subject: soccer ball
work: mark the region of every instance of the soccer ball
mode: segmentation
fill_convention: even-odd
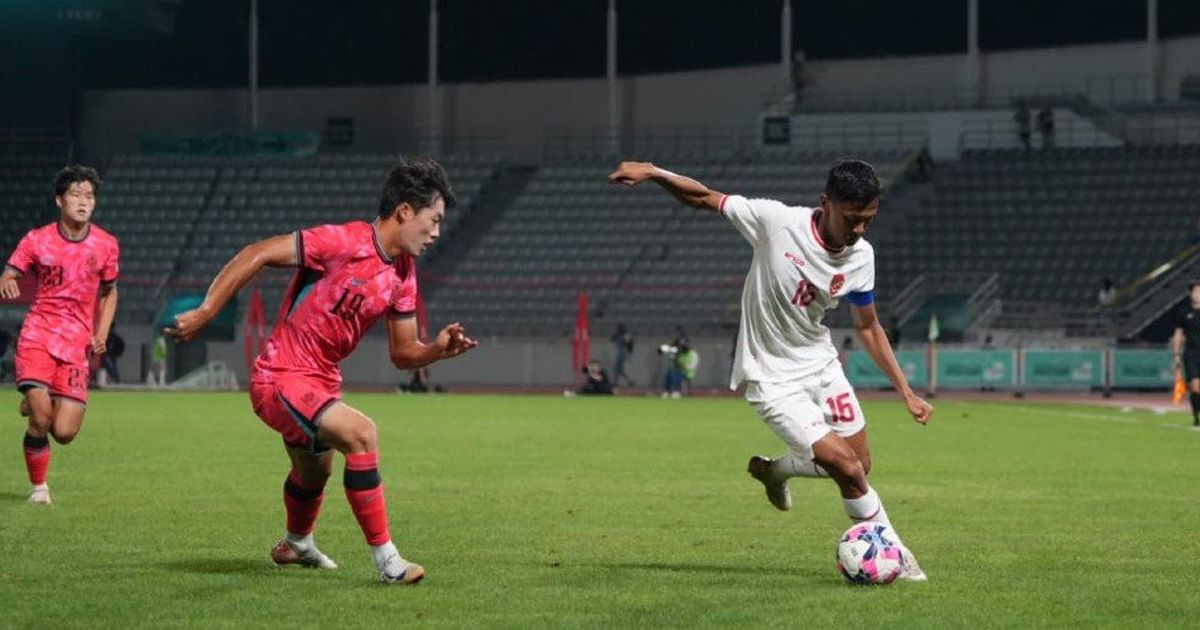
[[[899,542],[892,529],[887,525],[881,523],[867,521],[858,523],[851,527],[841,536],[836,549],[837,566],[842,575],[850,582],[861,585],[880,584],[887,584],[895,580],[902,571],[903,555]]]

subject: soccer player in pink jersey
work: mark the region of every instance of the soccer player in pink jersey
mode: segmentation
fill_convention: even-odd
[[[299,267],[283,301],[276,324],[263,353],[257,359],[251,376],[250,397],[256,415],[281,434],[292,466],[284,484],[283,498],[287,515],[286,535],[271,551],[274,562],[332,569],[338,566],[315,546],[313,532],[332,465],[331,447],[345,454],[344,488],[352,510],[365,536],[382,582],[412,584],[423,578],[424,568],[401,557],[391,540],[378,462],[377,426],[366,416],[341,401],[338,363],[352,352],[373,323],[386,314],[391,361],[398,369],[413,369],[463,353],[476,345],[458,322],[444,327],[432,344],[419,341],[416,318],[417,290],[415,258],[437,238],[445,211],[455,200],[444,169],[430,158],[402,162],[389,173],[376,220],[319,226],[256,242],[244,248],[217,274],[201,307],[178,316],[175,327],[167,331],[184,340],[192,339],[263,266]]]
[[[70,443],[77,435],[84,419],[88,394],[88,353],[102,354],[116,312],[119,247],[115,237],[91,223],[100,181],[96,170],[82,166],[68,166],[55,175],[55,200],[62,213],[58,221],[28,231],[11,255],[0,278],[0,299],[17,299],[21,293],[16,279],[28,273],[37,272],[37,289],[19,335],[15,363],[18,390],[24,394],[20,412],[29,418],[24,440],[24,455],[31,486],[30,503],[51,504],[47,481],[50,458],[49,436],[61,444]]]

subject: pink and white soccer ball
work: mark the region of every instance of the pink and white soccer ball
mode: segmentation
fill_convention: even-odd
[[[867,521],[854,524],[844,533],[838,543],[836,553],[837,566],[842,575],[850,582],[862,585],[891,583],[901,574],[903,562],[903,551],[895,534],[889,526],[881,523]]]

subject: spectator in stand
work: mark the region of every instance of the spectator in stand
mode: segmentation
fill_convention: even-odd
[[[1031,151],[1031,124],[1032,118],[1028,107],[1023,100],[1018,100],[1014,117],[1017,128],[1018,138],[1024,149],[1027,153]]]
[[[1055,115],[1052,109],[1048,108],[1044,108],[1037,114],[1037,127],[1042,140],[1042,150],[1051,150],[1055,148]]]

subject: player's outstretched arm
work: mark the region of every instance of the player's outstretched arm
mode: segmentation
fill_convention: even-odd
[[[621,163],[608,177],[610,184],[623,184],[629,186],[635,186],[645,181],[653,181],[661,186],[681,202],[692,207],[718,212],[724,194],[713,190],[696,180],[667,170],[648,162],[635,162],[627,161]]]
[[[288,234],[273,237],[253,243],[245,247],[224,266],[214,279],[201,306],[176,317],[176,325],[163,331],[183,341],[190,341],[211,321],[240,289],[265,266],[280,267],[298,266],[295,235]]]
[[[876,364],[886,375],[903,398],[908,411],[918,423],[926,424],[934,412],[934,407],[914,393],[896,359],[885,331],[878,319],[875,305],[871,303],[864,306],[851,306],[854,324],[860,340]]]
[[[457,322],[447,326],[440,331],[434,343],[428,344],[419,341],[416,317],[404,317],[388,319],[389,352],[391,361],[399,369],[413,369],[425,366],[436,361],[453,357],[463,353],[478,345],[478,342],[466,336],[464,327]]]
[[[17,279],[20,277],[17,271],[11,267],[6,267],[0,275],[0,299],[14,300],[20,296],[20,291]]]

